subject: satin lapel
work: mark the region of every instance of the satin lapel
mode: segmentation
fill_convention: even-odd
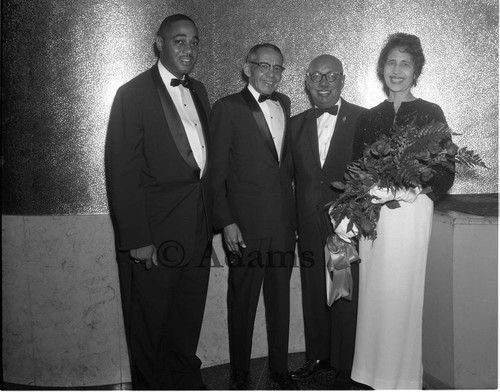
[[[352,136],[346,128],[346,124],[349,117],[349,109],[347,103],[343,101],[339,111],[335,127],[325,162],[324,167],[331,167],[331,163],[329,163],[332,159],[338,166],[342,161],[342,164],[346,164],[345,160],[347,160],[350,155],[350,150],[352,147]]]
[[[158,93],[169,130],[180,154],[186,162],[196,173],[199,176],[200,169],[195,160],[183,125],[182,121],[170,96],[161,78],[157,64],[151,70],[153,79]]]
[[[314,159],[320,170],[321,169],[321,165],[319,153],[318,133],[317,126],[317,120],[314,114],[314,109],[309,109],[305,117],[304,122],[304,126],[306,127],[306,131],[310,142],[310,145]]]
[[[285,118],[284,124],[283,137],[280,156],[281,156],[280,164],[285,161],[287,152],[288,152],[288,148],[285,147],[288,146],[289,140],[289,119],[290,117],[289,108],[287,108],[285,104],[282,100],[280,96],[278,94],[278,101],[280,102],[284,115],[284,120]]]
[[[202,125],[202,130],[205,143],[206,160],[204,169],[203,174],[207,171],[209,160],[210,147],[209,144],[210,144],[208,134],[209,134],[208,129],[208,120],[206,112],[202,103],[194,88],[190,90]]]
[[[278,156],[276,150],[272,137],[263,113],[258,104],[254,98],[249,90],[246,87],[241,93],[245,101],[249,107],[257,124],[258,128],[265,140],[271,152],[275,158],[277,163],[279,161]]]

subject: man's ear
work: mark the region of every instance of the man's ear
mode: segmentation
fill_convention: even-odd
[[[249,78],[250,76],[250,64],[247,62],[246,62],[243,67],[243,71],[245,75]]]
[[[156,46],[158,50],[158,51],[162,52],[163,48],[163,44],[164,42],[162,37],[160,36],[156,36],[155,40]]]

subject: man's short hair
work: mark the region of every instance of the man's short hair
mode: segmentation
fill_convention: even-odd
[[[256,56],[257,51],[262,48],[269,48],[274,50],[279,53],[280,56],[282,60],[284,59],[281,51],[276,45],[269,43],[262,43],[260,44],[254,45],[249,51],[246,57],[246,62],[248,62],[255,56]]]
[[[175,14],[167,17],[163,20],[158,30],[157,35],[160,36],[164,36],[164,35],[172,23],[179,21],[184,20],[190,21],[192,24],[196,26],[195,22],[189,17],[183,14]]]

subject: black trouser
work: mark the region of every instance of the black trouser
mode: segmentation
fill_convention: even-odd
[[[351,369],[354,351],[358,296],[359,267],[358,263],[351,264],[351,271],[353,279],[353,294],[351,302],[342,298],[338,300],[329,308],[326,302],[326,283],[324,249],[325,242],[328,231],[320,226],[322,222],[312,219],[306,222],[300,222],[299,239],[299,255],[301,259],[301,278],[303,311],[305,335],[306,359],[329,359],[332,366],[338,369]]]
[[[200,369],[201,361],[196,355],[206,301],[210,269],[210,253],[211,247],[205,230],[198,238],[193,240],[193,254],[190,260],[179,267],[145,269],[144,265],[122,261],[118,262],[122,302],[134,389],[153,389],[157,390],[174,389],[198,389],[202,384]]]
[[[294,251],[295,243],[293,230],[281,227],[272,237],[258,240],[244,239],[247,248],[243,249],[242,258],[234,258],[230,254],[230,262],[228,292],[228,314],[231,369],[243,372],[249,371],[255,316],[262,285],[265,309],[269,358],[269,367],[271,371],[282,373],[288,370],[287,362],[289,334],[290,302],[290,281],[294,260]]]

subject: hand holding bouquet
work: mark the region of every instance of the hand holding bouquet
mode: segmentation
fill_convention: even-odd
[[[334,181],[331,186],[344,192],[336,201],[329,204],[329,214],[335,228],[344,233],[356,232],[352,229],[359,229],[353,237],[358,238],[362,236],[368,239],[376,239],[376,227],[382,205],[392,208],[400,208],[400,202],[413,202],[420,193],[427,193],[431,191],[429,184],[439,166],[455,172],[455,164],[464,164],[469,167],[479,166],[487,168],[479,156],[465,147],[460,148],[451,141],[452,135],[457,135],[445,124],[438,122],[432,122],[420,128],[411,124],[405,127],[395,126],[390,136],[383,135],[371,145],[367,145],[361,158],[349,165],[345,174],[345,182]]]

